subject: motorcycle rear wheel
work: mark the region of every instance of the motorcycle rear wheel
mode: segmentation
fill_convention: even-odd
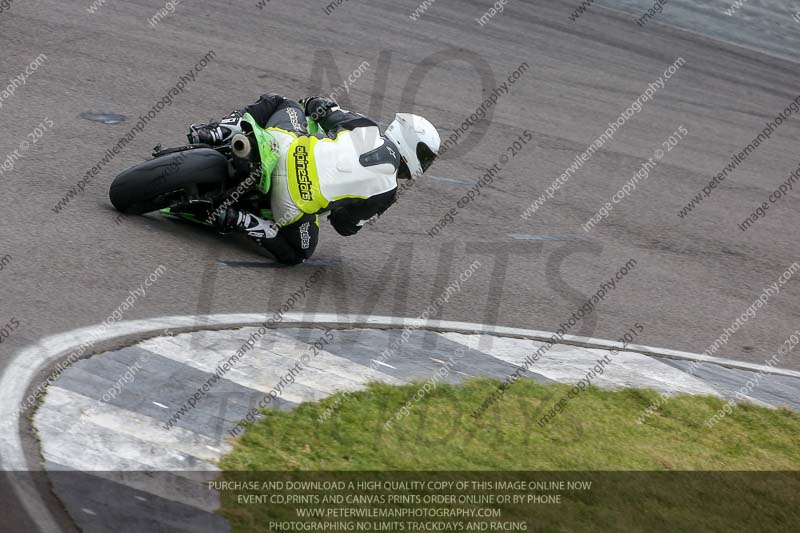
[[[117,210],[127,214],[143,214],[169,207],[177,202],[188,200],[190,195],[196,195],[199,189],[208,190],[223,189],[229,174],[227,158],[211,148],[199,148],[192,150],[170,153],[135,166],[121,173],[114,179],[109,192],[111,202]]]

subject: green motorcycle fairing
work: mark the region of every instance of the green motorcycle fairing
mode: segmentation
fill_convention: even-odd
[[[268,194],[271,186],[271,175],[277,165],[280,154],[280,150],[277,142],[273,136],[265,129],[259,126],[251,114],[245,113],[241,120],[250,125],[257,142],[262,165],[260,181],[257,186],[259,191],[263,194]]]
[[[307,116],[306,119],[308,131],[312,134],[320,132],[321,130],[318,124],[314,118],[310,116]]]

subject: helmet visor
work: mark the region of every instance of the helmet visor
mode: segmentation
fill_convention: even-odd
[[[433,163],[437,156],[425,143],[418,143],[416,150],[417,157],[420,163],[423,172],[427,171],[428,169]]]

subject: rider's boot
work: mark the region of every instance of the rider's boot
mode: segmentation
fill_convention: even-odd
[[[216,227],[222,233],[226,233],[234,231],[246,233],[251,237],[258,240],[263,239],[270,239],[277,236],[279,228],[273,221],[260,218],[245,211],[233,208],[227,208],[225,212],[219,215],[216,219]]]
[[[218,146],[230,141],[233,136],[242,131],[241,127],[242,113],[237,110],[218,122],[195,124],[190,125],[190,130],[187,136],[190,143],[195,144],[201,143],[213,146]]]

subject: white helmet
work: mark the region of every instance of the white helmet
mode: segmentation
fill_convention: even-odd
[[[409,178],[421,176],[431,165],[439,152],[441,141],[439,134],[431,122],[420,116],[407,113],[397,113],[395,119],[386,130],[384,135],[392,141],[398,148],[403,160],[410,172]]]

